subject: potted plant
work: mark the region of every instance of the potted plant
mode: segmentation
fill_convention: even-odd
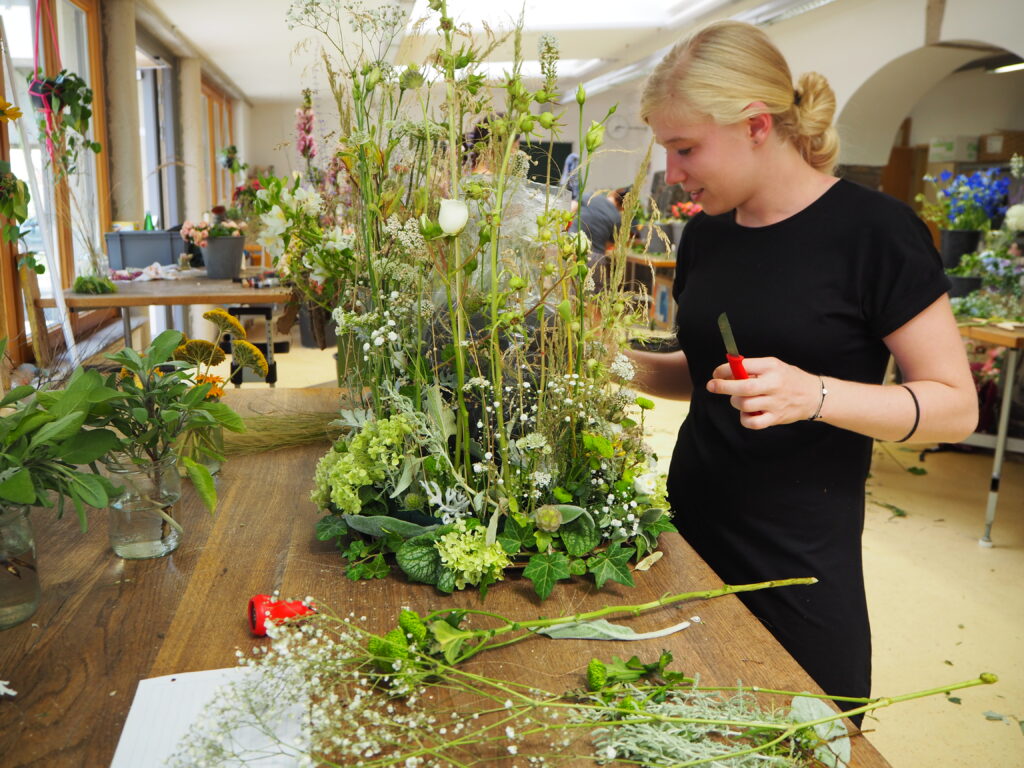
[[[212,222],[205,220],[197,222],[185,221],[181,229],[181,237],[186,243],[200,247],[207,272],[207,277],[215,279],[234,279],[240,276],[245,243],[244,234],[247,224],[229,219],[216,219]]]
[[[175,517],[175,507],[180,495],[180,481],[175,444],[186,430],[220,426],[236,431],[245,431],[239,416],[225,404],[207,398],[214,383],[198,380],[193,362],[171,359],[184,337],[179,331],[169,330],[161,333],[143,354],[127,348],[107,357],[122,367],[107,377],[106,385],[116,393],[97,407],[98,424],[112,428],[118,435],[117,445],[102,459],[107,471],[125,491],[110,503],[110,541],[115,554],[128,559],[160,557],[174,551],[179,544],[182,527]],[[181,461],[201,498],[212,514],[216,506],[216,490],[208,467],[185,456]]]
[[[40,593],[34,542],[27,514],[33,506],[56,507],[58,519],[63,515],[68,499],[73,504],[83,531],[87,528],[86,506],[104,508],[119,489],[97,472],[97,461],[115,447],[117,439],[111,431],[104,429],[85,429],[97,405],[116,394],[106,389],[99,373],[78,369],[63,390],[39,391],[29,385],[14,388],[0,399],[0,629],[5,629],[29,618],[37,608]],[[6,338],[0,341],[0,358],[6,347]]]
[[[933,186],[936,200],[931,202],[921,193],[916,198],[922,205],[922,216],[936,225],[940,231],[940,250],[944,266],[948,269],[956,267],[962,255],[976,250],[982,233],[990,228],[992,219],[1004,212],[1006,197],[1009,187],[1009,179],[993,170],[977,171],[969,175],[965,174],[954,175],[946,169],[937,178],[928,174],[923,179]]]

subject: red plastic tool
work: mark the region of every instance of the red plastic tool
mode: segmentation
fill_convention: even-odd
[[[718,316],[718,323],[720,332],[727,351],[726,357],[731,369],[734,379],[747,379],[749,377],[743,365],[743,356],[739,354],[738,350],[727,315],[724,312]]]
[[[266,594],[260,594],[251,598],[248,605],[248,616],[250,628],[254,636],[261,637],[266,636],[267,622],[277,624],[294,617],[316,613],[315,607],[298,600],[289,601],[277,600]]]

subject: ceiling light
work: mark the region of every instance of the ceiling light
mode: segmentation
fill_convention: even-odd
[[[736,20],[748,22],[752,24],[763,26],[781,22],[787,20],[829,4],[835,0],[775,0],[763,4],[744,12],[739,13],[731,17]]]
[[[997,67],[989,71],[992,73],[999,74],[1024,70],[1024,61],[1016,63]]]

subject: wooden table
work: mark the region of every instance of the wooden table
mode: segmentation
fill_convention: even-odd
[[[979,541],[982,546],[992,546],[991,531],[994,521],[998,500],[1001,472],[1008,438],[1009,422],[1019,354],[1019,350],[1024,347],[1024,329],[1010,330],[994,326],[963,326],[960,330],[962,336],[991,346],[1002,346],[1007,348],[1007,358],[1001,378],[1002,394],[998,427],[994,446],[995,452],[983,534]]]
[[[43,593],[39,612],[26,623],[0,634],[0,675],[19,695],[0,701],[0,764],[9,768],[30,766],[99,768],[110,763],[139,679],[236,665],[235,648],[252,648],[244,610],[251,595],[280,589],[283,596],[312,595],[342,615],[351,610],[368,616],[368,629],[381,632],[393,626],[401,605],[423,612],[448,605],[480,607],[475,592],[445,597],[429,586],[408,584],[397,574],[383,581],[350,582],[334,546],[316,541],[313,528],[318,516],[308,499],[314,463],[326,449],[320,444],[230,459],[221,472],[219,513],[212,520],[188,489],[180,516],[186,530],[179,550],[166,558],[144,561],[121,561],[110,552],[103,511],[92,512],[89,531],[81,535],[72,514],[58,523],[44,509],[33,512]],[[674,652],[676,669],[699,674],[705,684],[748,684],[792,690],[820,690],[734,596],[672,607],[630,622],[639,631],[655,629],[698,614],[704,623],[663,639],[630,643],[533,640],[487,653],[487,663],[509,677],[559,691],[580,686],[590,656],[654,659],[663,648]],[[538,602],[528,581],[516,576],[492,587],[483,607],[514,618],[552,615],[653,599],[664,594],[715,587],[722,583],[679,536],[665,533],[661,540],[666,555],[649,571],[638,575],[635,590],[616,585],[599,592],[587,580],[558,585],[548,602]],[[225,397],[242,414],[337,409],[338,390],[232,390]],[[888,764],[863,736],[854,737],[854,767],[885,768]]]
[[[111,294],[85,294],[68,290],[63,293],[69,311],[110,308],[120,308],[122,317],[125,345],[131,347],[130,307],[220,304],[270,304],[288,301],[292,294],[292,289],[286,285],[267,288],[249,288],[231,280],[200,277],[175,280],[127,281],[117,282],[118,292]],[[40,299],[39,305],[43,307],[56,307],[55,298]]]

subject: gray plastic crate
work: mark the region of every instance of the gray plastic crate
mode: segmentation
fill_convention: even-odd
[[[178,232],[160,230],[140,231],[109,232],[104,234],[110,269],[145,268],[156,262],[162,265],[170,265],[178,263],[178,255],[186,250],[186,244]]]

